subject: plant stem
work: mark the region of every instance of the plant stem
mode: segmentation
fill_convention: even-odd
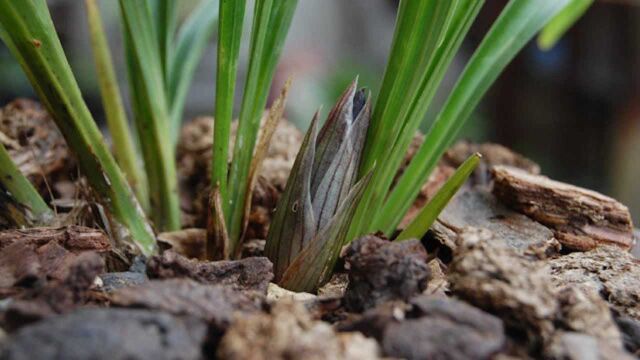
[[[156,0],[151,3],[153,7],[153,14],[155,18],[155,22],[159,53],[162,71],[165,82],[169,77],[169,68],[172,56],[172,47],[173,39],[177,26],[177,12],[179,0]]]
[[[42,223],[49,219],[53,218],[53,213],[38,192],[24,175],[20,171],[12,160],[4,145],[0,141],[0,185],[9,192],[17,202],[29,209],[31,217],[36,223]]]
[[[147,185],[144,173],[139,165],[134,143],[132,138],[115,73],[110,52],[96,0],[85,0],[91,39],[102,99],[108,127],[112,137],[114,153],[117,161],[137,195],[139,202],[148,210],[149,202]]]
[[[124,26],[124,37],[127,55],[130,82],[136,124],[144,157],[150,194],[150,206],[153,222],[160,231],[171,231],[180,229],[180,215],[174,147],[170,135],[170,120],[167,99],[155,32],[151,16],[151,12],[145,1],[119,0]]]
[[[215,30],[219,12],[217,0],[202,0],[180,27],[175,41],[169,66],[169,76],[167,84],[168,103],[170,108],[172,141],[174,145],[178,142],[181,129],[184,106],[192,80],[198,64]]]
[[[245,201],[247,194],[248,175],[262,116],[264,111],[271,83],[298,0],[265,0],[255,2],[250,51],[249,69],[240,113],[238,130],[235,142],[233,160],[229,176],[229,207],[230,218],[227,218],[232,254],[239,241]]]
[[[70,147],[74,152],[83,173],[107,210],[112,214],[117,224],[129,231],[123,237],[131,236],[145,254],[151,254],[155,249],[155,237],[132,191],[110,152],[83,99],[80,91],[64,53],[48,10],[46,0],[2,0],[0,4],[0,36],[18,60],[40,98],[54,119]]]
[[[505,67],[530,39],[554,16],[568,4],[569,0],[512,0],[505,8],[477,49],[461,75],[418,151],[397,184],[389,195],[378,217],[377,228],[390,235],[411,205],[429,175],[446,149],[452,142],[462,126],[482,97]]]
[[[213,189],[217,183],[222,201],[222,207],[225,219],[227,219],[229,209],[227,188],[228,162],[230,139],[230,130],[232,119],[239,53],[246,0],[221,0],[219,4],[220,20],[218,26],[217,76],[216,83],[215,116],[211,181]]]

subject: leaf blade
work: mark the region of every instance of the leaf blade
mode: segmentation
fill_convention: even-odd
[[[421,239],[427,232],[440,213],[446,206],[452,198],[462,186],[473,172],[479,163],[481,158],[480,153],[475,153],[463,162],[449,179],[442,186],[430,201],[423,208],[410,224],[399,234],[396,240],[400,241],[414,238]]]
[[[420,148],[395,187],[390,193],[376,222],[376,228],[391,234],[419,192],[420,185],[424,183],[442,155],[489,87],[520,49],[554,16],[567,4],[569,0],[512,0],[506,7],[493,25],[468,63]]]

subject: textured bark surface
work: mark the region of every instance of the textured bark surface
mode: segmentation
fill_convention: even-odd
[[[566,248],[578,250],[589,250],[604,244],[610,244],[619,246],[624,249],[630,249],[633,245],[633,227],[631,218],[628,208],[614,199],[592,191],[552,180],[546,177],[533,175],[514,168],[500,166],[493,169],[495,183],[493,191],[498,198],[509,206],[554,229],[556,237]]]
[[[116,291],[109,296],[112,305],[119,307],[142,308],[166,312],[176,315],[189,315],[203,319],[215,325],[220,332],[224,331],[231,323],[235,312],[254,312],[259,310],[260,304],[240,292],[222,286],[201,284],[188,279],[169,279],[167,280],[155,280],[136,286],[124,288]]]
[[[111,249],[109,240],[101,230],[77,226],[56,228],[37,228],[18,230],[10,230],[0,231],[0,289],[15,286],[26,286],[42,280],[53,279],[63,280],[67,275],[69,268],[81,253],[89,251],[105,254]]]

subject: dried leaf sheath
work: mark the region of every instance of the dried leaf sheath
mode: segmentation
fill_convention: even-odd
[[[315,115],[297,158],[270,228],[265,253],[274,263],[275,280],[279,281],[287,273],[287,282],[292,290],[309,289],[313,290],[326,276],[330,263],[334,261],[346,236],[346,224],[351,222],[352,211],[343,210],[359,200],[360,193],[355,197],[352,189],[356,180],[357,172],[370,117],[370,105],[364,90],[356,90],[357,83],[354,81],[340,98],[333,109],[319,134],[317,129],[318,115]],[[297,268],[304,268],[306,272],[298,274],[290,268],[295,261]],[[302,252],[309,256],[301,256]]]

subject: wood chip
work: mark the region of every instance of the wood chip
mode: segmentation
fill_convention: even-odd
[[[616,200],[593,191],[552,180],[544,176],[534,175],[515,168],[503,166],[497,166],[493,168],[494,182],[493,193],[505,204],[554,229],[556,237],[565,248],[583,251],[592,249],[604,244],[612,244],[628,250],[633,246],[633,227],[631,218],[628,208]]]

